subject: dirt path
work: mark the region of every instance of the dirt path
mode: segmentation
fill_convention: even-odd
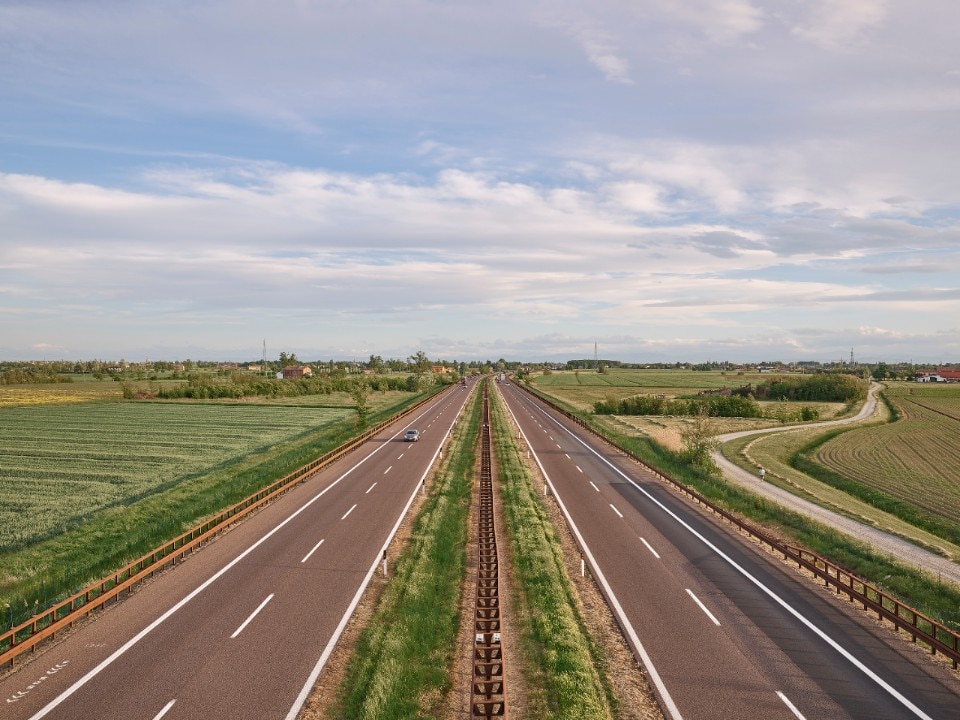
[[[960,587],[960,565],[899,538],[831,511],[769,483],[760,482],[758,476],[741,468],[725,458],[720,451],[715,451],[712,456],[728,481],[744,487],[777,503],[836,529],[856,539],[861,540],[913,567],[919,567],[934,575],[953,582]],[[881,385],[872,383],[867,399],[859,413],[854,417],[799,426],[771,428],[730,433],[716,437],[722,443],[745,436],[776,432],[785,432],[819,426],[826,427],[851,423],[868,418],[876,411],[877,395]]]

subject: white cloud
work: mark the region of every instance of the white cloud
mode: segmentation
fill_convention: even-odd
[[[697,28],[713,41],[722,44],[735,43],[761,30],[763,24],[764,12],[749,0],[678,0],[680,1],[660,4],[659,10]]]
[[[868,337],[933,347],[960,309],[948,273],[957,269],[959,166],[944,161],[944,150],[960,142],[955,44],[956,2],[723,0],[443,3],[415,1],[274,5],[214,0],[159,5],[145,0],[105,0],[91,5],[35,0],[0,6],[0,94],[5,98],[0,127],[0,252],[5,342],[28,354],[37,342],[75,349],[87,335],[93,356],[110,336],[155,346],[144,327],[162,327],[165,345],[243,347],[245,334],[254,336],[254,357],[266,327],[291,339],[308,332],[338,348],[407,348],[422,338],[484,352],[496,342],[519,352],[571,351],[597,331],[623,352],[832,352],[863,324],[892,331]]]
[[[796,36],[802,39],[830,49],[848,49],[851,44],[856,44],[864,39],[867,33],[881,25],[887,16],[889,0],[818,0],[806,21],[796,26],[792,31]]]

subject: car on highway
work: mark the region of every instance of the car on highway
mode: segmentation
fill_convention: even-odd
[[[404,441],[409,442],[417,442],[420,438],[420,431],[416,429],[408,429],[404,435]]]

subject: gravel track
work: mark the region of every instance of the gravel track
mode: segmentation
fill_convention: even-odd
[[[905,540],[831,511],[772,484],[759,482],[756,475],[741,468],[724,457],[720,451],[713,451],[712,456],[728,481],[746,488],[779,504],[836,529],[854,538],[865,542],[908,565],[921,568],[934,575],[950,581],[960,586],[960,565],[917,546]],[[849,418],[799,426],[735,432],[717,436],[717,440],[722,443],[743,437],[767,433],[782,432],[819,426],[826,427],[856,422],[870,417],[876,409],[879,384],[872,383],[866,402],[857,415]]]

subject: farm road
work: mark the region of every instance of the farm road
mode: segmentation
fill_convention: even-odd
[[[770,483],[759,482],[756,474],[746,471],[725,458],[719,451],[714,451],[713,457],[728,481],[738,484],[779,504],[839,530],[913,566],[918,567],[960,585],[960,565],[917,546],[910,542],[831,511]],[[721,443],[747,436],[804,429],[819,425],[825,427],[850,423],[865,419],[874,414],[877,404],[877,393],[881,387],[878,383],[872,383],[866,401],[858,414],[849,418],[799,426],[770,428],[732,433],[716,436]]]

